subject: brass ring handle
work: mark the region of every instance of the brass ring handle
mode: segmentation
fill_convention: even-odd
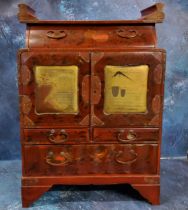
[[[118,29],[120,30],[116,30],[117,35],[123,38],[132,39],[130,38],[135,38],[138,34],[136,30],[129,30],[127,31],[123,29]]]
[[[63,130],[61,130],[60,134],[55,134],[55,130],[52,129],[49,135],[48,136],[48,140],[53,143],[58,144],[59,143],[63,143],[67,141],[68,139],[68,134]]]
[[[136,133],[132,132],[134,131],[129,131],[129,133],[127,135],[126,139],[124,139],[121,137],[122,133],[123,132],[119,132],[117,135],[117,139],[121,142],[125,143],[126,142],[131,142],[137,139],[136,136],[137,138]]]
[[[67,163],[72,161],[72,160],[71,156],[67,153],[63,152],[60,152],[60,154],[56,155],[55,156],[53,152],[49,152],[47,155],[46,159],[46,163],[53,166],[61,166],[67,164]]]
[[[123,165],[128,165],[133,163],[137,161],[138,154],[133,150],[128,151],[130,152],[133,157],[131,160],[128,160],[124,161],[119,159],[119,158],[123,153],[123,151],[120,151],[116,154],[115,159],[116,162]]]
[[[48,31],[46,35],[47,35],[48,38],[57,39],[61,39],[66,37],[67,36],[66,32],[62,30],[63,31]]]

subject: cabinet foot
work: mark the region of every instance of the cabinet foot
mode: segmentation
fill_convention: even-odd
[[[22,207],[24,208],[28,207],[35,201],[43,194],[51,188],[51,186],[22,186]]]
[[[160,203],[160,185],[133,185],[131,186],[141,194],[139,195],[141,195],[153,205],[159,205]]]

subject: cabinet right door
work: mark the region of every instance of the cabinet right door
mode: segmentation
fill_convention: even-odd
[[[123,52],[98,52],[92,53],[91,58],[92,71],[91,82],[91,125],[95,127],[115,127],[136,126],[159,127],[162,117],[164,76],[165,52],[162,50],[128,50]]]

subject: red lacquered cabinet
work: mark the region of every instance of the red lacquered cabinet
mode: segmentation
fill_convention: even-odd
[[[33,9],[24,4],[20,4],[18,16],[20,23],[26,23],[26,48],[18,51],[18,73],[20,104],[20,118],[22,153],[22,201],[23,207],[27,207],[53,186],[59,184],[69,185],[110,184],[129,184],[152,204],[160,204],[160,154],[162,127],[162,118],[164,87],[165,59],[165,50],[157,48],[157,42],[155,24],[164,21],[163,4],[158,3],[141,11],[142,17],[137,20],[95,21],[56,21],[38,20]]]

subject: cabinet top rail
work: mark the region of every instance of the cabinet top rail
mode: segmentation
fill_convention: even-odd
[[[77,20],[39,20],[35,14],[35,10],[32,9],[32,8],[25,4],[20,4],[18,5],[19,9],[18,14],[18,18],[21,23],[32,24],[66,24],[71,25],[69,24],[75,25],[73,24],[88,25],[95,25],[112,24],[116,25],[121,24],[141,24],[141,25],[153,23],[153,24],[158,23],[162,23],[165,17],[165,15],[163,11],[164,6],[165,5],[161,3],[157,3],[145,9],[140,11],[142,17],[136,20],[89,20],[85,21]]]

